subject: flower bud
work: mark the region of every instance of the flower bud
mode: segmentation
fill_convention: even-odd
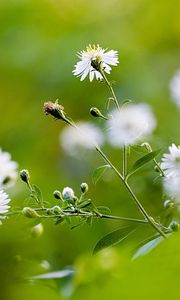
[[[62,209],[58,206],[57,205],[53,207],[52,210],[55,214],[61,214],[62,213]]]
[[[39,237],[43,234],[44,228],[42,224],[43,223],[40,223],[31,228],[31,233],[33,237]]]
[[[39,214],[33,209],[29,207],[24,207],[22,211],[22,214],[27,217],[30,218],[35,218],[39,217]]]
[[[178,231],[180,226],[180,224],[178,222],[174,221],[170,224],[170,228],[174,231]]]
[[[87,193],[88,189],[88,187],[87,183],[81,183],[80,187],[81,191],[83,194]]]
[[[60,119],[65,120],[64,107],[58,103],[58,100],[56,100],[55,103],[50,101],[44,103],[44,111],[46,115],[50,114],[51,115],[56,119]]]
[[[92,107],[90,110],[90,114],[94,117],[98,117],[108,120],[106,119],[109,119],[104,116],[103,115],[99,109],[95,107]]]
[[[24,169],[20,171],[20,176],[21,180],[27,183],[28,183],[30,178],[29,171],[25,169]]]
[[[56,190],[53,192],[54,197],[57,199],[62,199],[62,196],[60,191]]]
[[[71,200],[75,197],[74,192],[71,188],[67,187],[63,189],[62,194],[64,200]]]
[[[170,200],[165,200],[164,203],[164,207],[167,208],[173,208],[174,207],[174,203]]]

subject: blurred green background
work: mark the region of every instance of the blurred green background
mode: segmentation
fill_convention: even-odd
[[[159,125],[151,142],[154,148],[161,146],[166,150],[167,146],[173,142],[180,143],[179,126],[179,112],[169,95],[169,81],[180,65],[180,2],[176,0],[167,1],[143,0],[96,0],[89,1],[77,0],[35,0],[0,0],[0,104],[0,147],[12,154],[13,159],[19,163],[19,170],[25,168],[30,170],[32,181],[41,188],[45,199],[53,203],[52,191],[70,185],[78,194],[80,182],[87,182],[90,188],[89,195],[97,204],[110,206],[113,214],[126,216],[139,217],[137,210],[129,196],[114,175],[108,174],[94,187],[91,178],[94,169],[103,163],[96,153],[86,153],[78,159],[68,157],[62,150],[59,144],[59,135],[64,125],[45,116],[42,109],[44,101],[58,99],[73,120],[90,120],[89,107],[96,106],[105,109],[105,104],[109,94],[105,86],[95,81],[91,83],[87,80],[81,82],[71,74],[77,60],[76,53],[90,43],[99,44],[105,48],[119,50],[120,64],[111,72],[111,78],[116,82],[115,89],[119,99],[131,99],[136,102],[145,102],[151,104]],[[13,218],[0,228],[0,280],[2,300],[41,299],[54,300],[64,298],[59,292],[59,285],[64,286],[64,295],[71,290],[71,282],[44,282],[27,284],[25,278],[44,272],[40,264],[44,259],[50,263],[50,270],[59,270],[70,265],[75,265],[80,271],[79,281],[77,291],[73,294],[72,299],[96,299],[101,288],[101,296],[105,299],[121,297],[125,299],[144,299],[169,298],[169,294],[163,290],[170,283],[172,289],[176,287],[180,257],[171,251],[179,244],[178,235],[154,254],[134,264],[129,263],[129,250],[123,250],[119,247],[96,258],[91,257],[93,246],[102,235],[118,227],[118,223],[103,221],[94,223],[92,227],[84,226],[71,231],[66,225],[56,226],[49,222],[44,223],[45,229],[43,236],[38,239],[33,239],[30,234],[31,221],[20,218]],[[144,205],[152,215],[157,216],[163,209],[160,181],[155,180],[156,174],[151,172],[152,168],[151,163],[137,174],[131,183]],[[28,194],[26,187],[18,180],[16,186],[9,191],[14,205],[22,207]],[[112,157],[112,161],[120,163],[120,150],[113,150],[106,144],[105,151]],[[157,264],[165,264],[165,268],[159,268]],[[159,279],[163,272],[169,275]],[[170,270],[171,259],[175,259]],[[174,292],[173,296],[175,300],[178,293]],[[140,229],[139,238],[143,234]],[[101,266],[101,260],[106,263]],[[137,158],[134,153],[132,159]],[[151,291],[149,284],[153,285]],[[97,125],[103,126],[101,122]]]

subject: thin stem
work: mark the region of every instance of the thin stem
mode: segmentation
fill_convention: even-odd
[[[131,218],[122,217],[109,215],[101,215],[101,218],[116,220],[127,221],[140,223],[145,224],[149,223],[148,222],[147,220],[143,220]]]
[[[166,236],[162,230],[157,226],[152,217],[150,217],[144,208],[139,201],[136,196],[127,182],[123,177],[122,175],[111,162],[106,156],[101,149],[97,146],[96,145],[96,149],[107,163],[110,165],[116,174],[121,180],[132,197],[135,203],[138,207],[141,212],[151,225],[157,231],[165,238]]]
[[[123,151],[123,178],[127,177],[126,176],[127,170],[127,149],[125,145],[124,144]]]
[[[54,215],[47,216],[45,215],[41,215],[40,218],[51,218],[62,217],[60,218],[67,217],[83,217],[88,218],[86,217],[101,218],[114,220],[121,221],[133,222],[143,224],[148,224],[148,221],[146,220],[137,219],[124,217],[117,216],[111,215],[103,215],[105,214],[97,215],[96,213],[86,212],[79,212],[73,213],[74,212],[70,213],[66,213]]]
[[[109,88],[113,99],[115,103],[118,110],[120,109],[120,107],[116,96],[112,87],[112,85],[108,80],[104,72],[104,70],[101,70],[100,72],[103,77],[103,78],[105,82]]]

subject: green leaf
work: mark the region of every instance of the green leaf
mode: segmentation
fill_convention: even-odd
[[[34,280],[45,279],[58,279],[66,277],[71,276],[74,274],[74,270],[72,269],[65,269],[63,270],[52,272],[47,273],[34,276],[29,279],[33,280],[32,279]]]
[[[128,236],[134,232],[134,227],[130,226],[125,226],[127,227],[119,228],[119,229],[112,232],[102,237],[97,243],[94,248],[93,253],[94,254],[95,254],[101,250],[110,246],[116,245],[117,244],[125,240]]]
[[[101,166],[95,169],[95,170],[92,177],[93,184],[95,185],[104,174],[105,173],[107,169],[111,168],[111,166],[109,165],[104,165],[102,166]]]
[[[133,102],[131,99],[124,99],[122,103],[122,106]]]
[[[32,187],[33,190],[31,194],[32,197],[36,199],[35,200],[39,203],[42,208],[43,206],[43,199],[41,191],[39,187],[33,184]]]
[[[134,260],[139,257],[141,256],[145,256],[146,255],[151,251],[157,246],[161,243],[160,242],[164,240],[165,239],[161,236],[156,236],[158,235],[154,236],[149,239],[142,242],[135,253],[132,258],[132,260]]]
[[[127,176],[127,178],[134,173],[140,168],[152,160],[160,153],[161,149],[160,149],[150,152],[139,159],[135,162],[133,166],[129,172]]]
[[[91,199],[87,199],[81,202],[76,206],[79,208],[84,208],[88,206],[92,203],[92,200]]]
[[[108,208],[110,207],[102,206],[98,206],[97,209],[99,213],[104,214],[110,214],[111,212],[112,211]]]
[[[141,145],[136,144],[134,145],[133,145],[130,147],[135,153],[143,155],[147,154],[147,149],[146,148],[141,146]]]

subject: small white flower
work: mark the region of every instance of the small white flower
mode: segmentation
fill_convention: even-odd
[[[73,198],[75,196],[74,193],[73,189],[69,188],[70,187],[65,187],[62,192],[62,197],[63,195],[64,200],[68,200]]]
[[[131,145],[135,143],[139,140],[148,135],[152,133],[152,132],[156,126],[156,121],[152,112],[150,108],[147,104],[129,104],[121,107],[120,111],[115,110],[111,112],[111,117],[108,122],[108,135],[109,141],[113,146],[117,147],[121,147],[125,145]]]
[[[7,152],[3,152],[0,148],[0,188],[1,186],[5,187],[9,187],[12,186],[16,179],[18,175],[17,170],[18,164],[15,162],[11,160],[11,155]]]
[[[173,77],[170,82],[170,90],[172,98],[176,104],[180,107],[180,70],[178,70]]]
[[[119,63],[118,58],[118,52],[113,50],[106,52],[107,49],[103,49],[98,45],[92,45],[94,46],[89,45],[86,49],[87,50],[80,51],[78,54],[80,61],[76,63],[75,68],[72,73],[76,76],[81,77],[80,79],[81,81],[85,79],[88,74],[89,74],[89,78],[91,82],[94,78],[94,76],[95,76],[97,80],[103,78],[101,74],[98,70],[100,66],[105,72],[109,74],[111,70],[111,68],[109,65],[115,66]]]
[[[163,187],[166,194],[172,199],[178,202],[180,202],[180,176],[175,176],[177,177],[165,177],[163,180]]]
[[[180,176],[180,148],[178,147],[174,144],[171,144],[173,145],[169,147],[169,154],[164,154],[162,160],[161,166],[162,170],[164,170],[166,176],[169,177],[173,177]]]
[[[60,136],[60,142],[62,146],[66,153],[73,156],[77,156],[79,155],[79,151],[83,149],[84,148],[88,149],[92,149],[94,148],[96,144],[100,145],[102,144],[104,140],[103,135],[100,129],[95,126],[94,124],[87,122],[79,122],[75,124],[77,125],[78,129],[71,127],[65,127],[61,133]]]
[[[0,214],[2,214],[7,213],[10,207],[8,204],[11,200],[10,200],[8,195],[2,190],[0,190]]]

